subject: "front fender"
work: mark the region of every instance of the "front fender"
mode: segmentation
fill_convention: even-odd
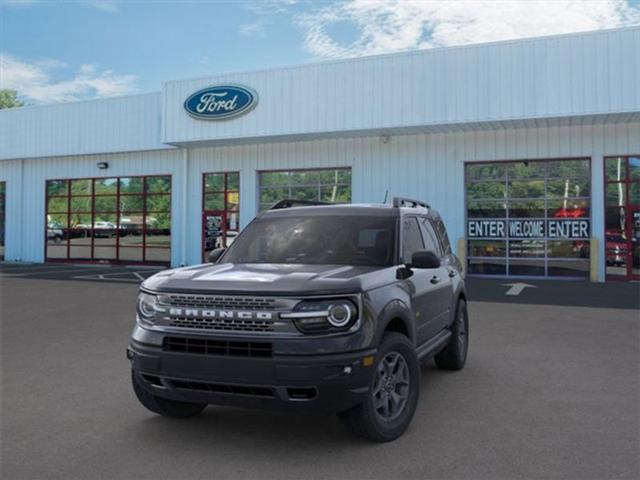
[[[376,333],[375,344],[379,345],[386,330],[390,323],[394,321],[400,321],[405,330],[401,333],[405,333],[413,344],[416,345],[416,336],[415,319],[412,311],[409,305],[402,301],[398,300],[391,300],[382,310],[378,318],[378,328]]]

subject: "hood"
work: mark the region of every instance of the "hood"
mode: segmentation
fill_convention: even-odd
[[[149,278],[143,282],[142,287],[153,291],[180,293],[224,293],[274,295],[318,295],[361,292],[395,279],[395,267],[350,266],[338,265],[263,264],[238,264],[227,263],[216,265],[207,264],[164,271]]]

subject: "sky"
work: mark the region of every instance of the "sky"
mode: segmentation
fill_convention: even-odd
[[[404,0],[246,0],[228,1],[82,0],[68,1],[46,0],[0,0],[0,88],[15,89],[26,104],[42,104],[159,91],[163,81],[229,72],[287,66],[324,60],[528,37],[640,25],[640,0],[460,0],[456,1]]]

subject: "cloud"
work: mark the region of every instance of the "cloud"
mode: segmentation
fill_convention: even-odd
[[[238,29],[239,33],[244,36],[263,36],[265,32],[264,29],[265,24],[264,20],[258,20],[253,22],[240,25]]]
[[[298,16],[297,21],[304,31],[305,36],[304,43],[306,49],[316,56],[334,58],[361,56],[405,50],[467,44],[619,27],[640,24],[640,5],[632,6],[627,0],[535,0],[523,1],[497,0],[423,1],[407,0],[346,0]],[[355,32],[355,38],[345,39],[338,34],[339,27],[347,25]]]
[[[99,70],[94,64],[86,64],[79,67],[68,79],[54,80],[51,74],[53,69],[63,67],[65,63],[50,59],[29,63],[9,54],[0,52],[0,89],[13,89],[18,91],[19,95],[29,101],[37,103],[48,103],[70,101],[82,99],[108,97],[129,94],[137,91],[136,83],[138,78],[133,75],[119,75],[110,70]]]

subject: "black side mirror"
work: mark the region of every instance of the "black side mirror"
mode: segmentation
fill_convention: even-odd
[[[209,263],[216,263],[217,261],[225,251],[225,248],[217,248],[208,253],[208,259]]]
[[[439,268],[441,264],[440,258],[432,251],[424,250],[420,250],[413,253],[410,268],[414,268],[431,269]]]

